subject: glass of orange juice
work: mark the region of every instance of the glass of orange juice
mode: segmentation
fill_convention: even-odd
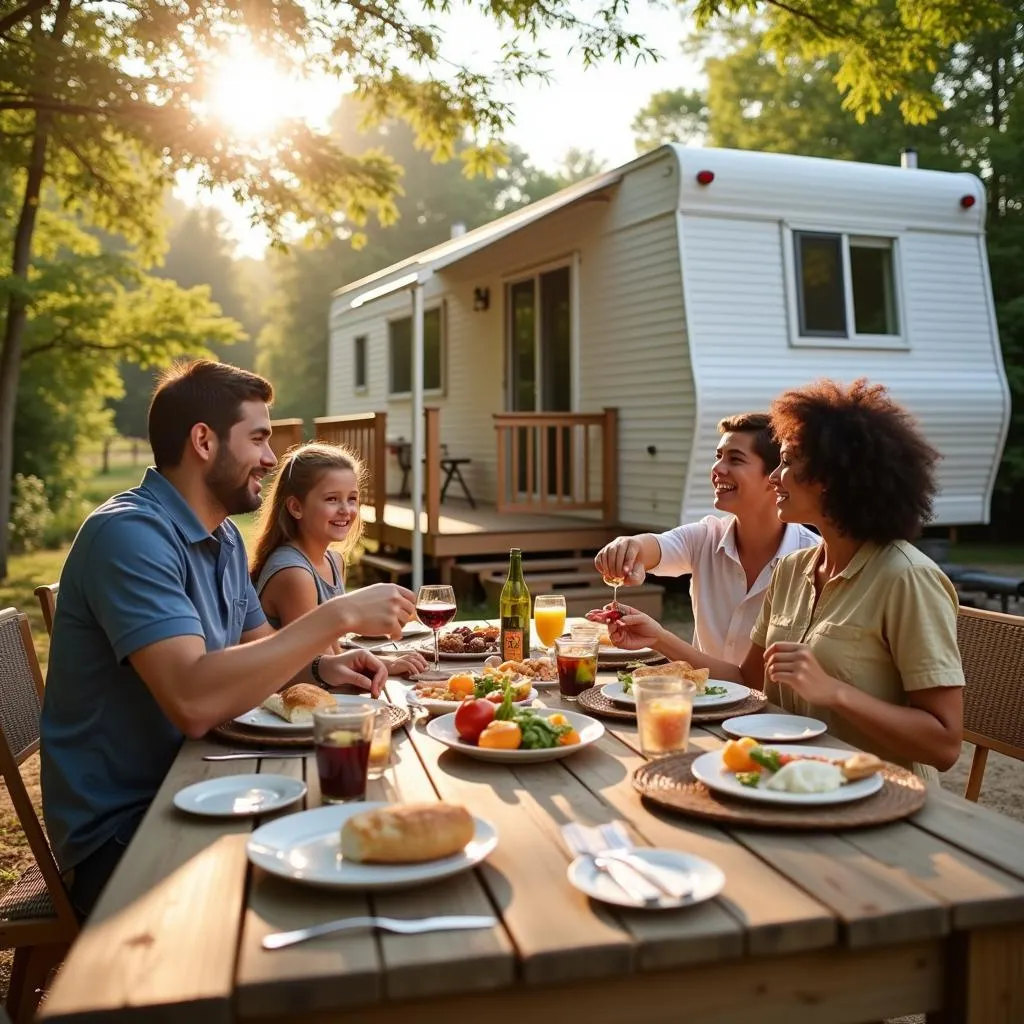
[[[676,677],[660,676],[649,676],[634,680],[633,691],[636,701],[639,735],[642,753],[648,757],[660,757],[668,754],[685,751],[687,747],[696,688],[694,682]]]
[[[539,639],[549,653],[556,639],[562,635],[565,629],[566,617],[566,603],[564,595],[559,594],[537,595],[534,604],[534,628]]]

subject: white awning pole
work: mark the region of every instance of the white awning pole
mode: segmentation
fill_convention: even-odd
[[[412,543],[412,575],[413,589],[418,590],[423,583],[423,541],[421,517],[423,500],[424,430],[424,400],[423,387],[424,365],[424,304],[422,283],[417,283],[413,289],[412,342],[412,414],[411,436],[412,482],[411,487],[413,522]]]

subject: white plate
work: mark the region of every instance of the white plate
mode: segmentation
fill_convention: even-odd
[[[728,719],[722,723],[723,730],[734,737],[749,737],[763,742],[776,743],[792,743],[813,738],[827,732],[827,725],[823,722],[813,718],[784,714],[755,714],[741,716]]]
[[[796,806],[820,806],[852,802],[872,795],[882,788],[883,779],[880,773],[841,786],[836,790],[823,793],[798,794],[771,790],[764,787],[772,773],[762,772],[762,779],[758,787],[748,787],[741,784],[732,772],[727,770],[721,762],[721,749],[700,755],[691,765],[692,774],[710,789],[732,796],[759,802]],[[842,758],[844,751],[835,748],[776,745],[771,747],[779,752],[800,756],[821,757],[833,760]]]
[[[481,662],[490,657],[495,656],[498,652],[496,646],[495,649],[489,649],[479,653],[461,652],[459,653],[440,651],[440,662],[452,661],[461,662]],[[413,649],[428,659],[429,666],[433,666],[434,650],[433,643],[418,645]]]
[[[319,887],[371,891],[404,888],[450,876],[465,870],[484,860],[497,845],[497,831],[490,822],[474,815],[475,836],[462,851],[446,858],[415,864],[364,864],[342,859],[340,852],[340,832],[342,823],[354,814],[387,806],[385,802],[355,802],[349,804],[326,806],[279,818],[258,828],[247,841],[247,856],[252,863],[280,877]]]
[[[507,763],[532,763],[550,761],[564,758],[596,742],[605,732],[604,726],[597,720],[577,712],[554,709],[535,709],[537,714],[546,717],[557,713],[563,715],[580,736],[580,744],[535,750],[503,750],[478,747],[461,739],[455,728],[455,714],[449,714],[432,720],[427,724],[426,731],[430,736],[454,750],[480,760]]]
[[[306,792],[306,784],[300,780],[281,775],[267,773],[234,775],[211,779],[185,787],[175,794],[173,803],[180,810],[203,816],[249,816],[266,814],[289,805],[302,798]]]
[[[621,906],[649,909],[670,909],[700,903],[716,896],[724,888],[725,875],[715,864],[694,855],[669,850],[644,848],[633,850],[631,854],[663,872],[682,877],[691,885],[691,892],[679,899],[662,894],[657,903],[643,903],[632,900],[606,873],[597,869],[591,857],[583,856],[573,861],[568,867],[568,880],[573,886],[594,899]]]
[[[657,652],[650,648],[642,648],[634,650],[621,649],[613,646],[605,645],[599,645],[599,658],[606,657],[610,659],[623,660],[627,661],[635,659],[645,658],[657,655]]]
[[[746,698],[750,692],[748,687],[733,682],[709,679],[707,685],[726,687],[726,693],[717,695],[701,696],[696,696],[694,700],[694,707],[698,709],[736,703]],[[617,681],[603,686],[600,691],[610,700],[616,703],[635,707],[636,701],[634,695],[625,691],[621,682]]]
[[[263,729],[273,732],[312,734],[312,722],[306,723],[293,723],[286,721],[267,709],[258,707],[236,717],[234,721],[247,726]],[[364,702],[373,699],[368,696],[353,694],[339,694],[335,693],[334,698],[338,704],[351,704]]]
[[[724,687],[727,692],[717,695],[697,695],[694,700],[694,707],[699,709],[736,703],[747,698],[751,692],[749,687],[731,681],[708,679],[706,685],[709,686]]]
[[[407,638],[418,637],[431,634],[431,630],[417,620],[411,620],[402,627],[402,637]],[[391,638],[383,634],[363,634],[353,633],[348,635],[352,640],[371,641],[385,641]],[[387,653],[387,650],[380,653]]]
[[[407,703],[412,707],[420,707],[426,710],[431,717],[452,713],[458,710],[462,701],[447,701],[423,698],[418,695],[414,686],[410,686],[407,690]],[[519,706],[526,706],[539,696],[536,688],[531,687],[528,696],[521,700],[513,702]]]

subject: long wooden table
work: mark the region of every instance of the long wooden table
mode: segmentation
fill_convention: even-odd
[[[880,828],[810,835],[721,828],[645,806],[631,787],[631,774],[642,763],[635,725],[605,720],[607,733],[596,745],[559,762],[519,766],[485,763],[449,751],[426,734],[421,721],[395,733],[392,768],[369,787],[368,798],[402,801],[443,799],[464,804],[498,826],[499,846],[480,868],[427,887],[387,894],[339,894],[282,881],[246,864],[245,839],[259,820],[210,820],[181,815],[171,806],[175,791],[203,779],[255,770],[253,762],[203,762],[202,754],[226,749],[209,741],[186,743],[98,906],[72,950],[40,1012],[46,1021],[204,1022],[408,1022],[409,1016],[519,1024],[525,1019],[579,1019],[591,1024],[693,1020],[706,1024],[854,1024],[923,1011],[932,1023],[1021,1024],[1024,1014],[1024,825],[936,789],[914,819]],[[592,824],[625,819],[637,843],[686,851],[716,862],[727,877],[718,899],[678,911],[625,911],[592,901],[569,885],[559,825],[572,820]],[[492,930],[409,936],[351,932],[268,953],[259,942],[269,932],[367,912],[406,918],[449,913],[497,914],[501,924]],[[303,759],[260,758],[257,770],[305,778],[308,808],[320,805],[313,755]],[[724,742],[719,728],[695,728],[690,742],[711,750]],[[401,703],[405,689],[392,681],[388,695]],[[560,704],[556,690],[541,693],[547,704]]]

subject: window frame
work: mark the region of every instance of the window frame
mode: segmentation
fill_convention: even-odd
[[[438,353],[440,386],[436,388],[424,388],[423,395],[443,398],[446,394],[446,359],[447,341],[446,318],[446,303],[442,300],[424,304],[424,319],[435,310],[438,314],[439,332]],[[411,329],[413,312],[401,315],[388,317],[386,321],[387,337],[387,396],[389,400],[412,400],[411,337],[410,333],[410,391],[393,391],[393,362],[392,325],[408,319]]]
[[[369,389],[369,375],[368,358],[369,336],[366,332],[353,337],[353,391],[357,394],[366,394]],[[360,357],[360,343],[362,347],[362,362],[363,380],[359,381]]]
[[[907,318],[902,265],[902,232],[894,230],[881,232],[861,227],[801,224],[783,224],[783,252],[790,348],[820,348],[909,350],[911,346]],[[846,333],[801,333],[801,280],[797,235],[838,236],[841,240],[841,249]],[[891,253],[893,299],[897,334],[862,334],[857,332],[850,249],[859,241],[876,244],[864,246],[884,248],[880,243],[888,243]]]

